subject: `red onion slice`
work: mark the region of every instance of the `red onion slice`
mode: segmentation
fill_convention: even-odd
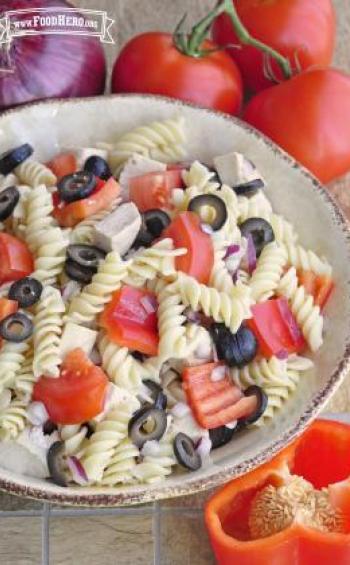
[[[224,259],[226,259],[240,251],[240,247],[238,244],[228,245]]]
[[[247,238],[247,253],[248,271],[251,275],[256,268],[257,264],[257,258],[256,251],[253,239],[251,234],[249,234]]]
[[[158,304],[156,298],[150,295],[146,295],[140,299],[140,302],[142,306],[147,314],[152,314],[157,311],[158,307]]]
[[[198,312],[194,312],[191,308],[187,308],[184,313],[188,321],[196,324],[200,324],[201,322],[201,314]]]
[[[179,419],[183,418],[190,413],[191,413],[191,409],[190,408],[187,404],[182,402],[178,402],[170,411],[170,412],[175,418],[179,418]]]
[[[208,235],[212,235],[214,232],[213,228],[208,224],[204,223],[202,223],[201,226],[202,231]]]
[[[207,458],[210,454],[212,447],[212,443],[209,437],[205,436],[199,440],[199,441],[197,445],[196,452],[200,455],[202,459]]]
[[[33,426],[40,426],[46,423],[49,419],[49,415],[44,404],[38,401],[34,401],[28,406],[27,411],[27,418]]]
[[[226,375],[226,367],[223,365],[221,365],[217,367],[212,370],[210,378],[212,380],[210,381],[217,382],[224,379]]]
[[[288,359],[289,355],[288,351],[284,349],[281,349],[276,355],[276,357],[280,360],[284,360]]]
[[[82,485],[86,485],[89,482],[88,477],[84,468],[82,464],[78,458],[74,456],[71,456],[67,458],[67,465],[71,472],[73,481],[78,484],[84,486]]]

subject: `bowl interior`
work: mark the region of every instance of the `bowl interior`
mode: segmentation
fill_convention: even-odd
[[[162,484],[149,486],[131,486],[114,489],[61,488],[43,481],[11,473],[0,467],[0,487],[16,493],[68,504],[104,505],[132,504],[172,496],[187,494],[214,486],[251,469],[266,460],[300,433],[320,411],[340,383],[346,371],[350,349],[350,332],[348,322],[350,318],[350,238],[345,221],[326,191],[304,170],[274,145],[242,123],[229,117],[157,97],[145,96],[113,96],[102,98],[42,103],[4,114],[0,119],[0,152],[22,142],[30,142],[35,148],[35,158],[46,161],[63,146],[92,146],[98,141],[112,141],[135,126],[181,114],[185,116],[188,129],[188,160],[197,159],[210,164],[214,156],[234,150],[242,152],[257,165],[268,182],[267,192],[276,211],[285,215],[296,226],[302,244],[327,257],[333,266],[336,288],[327,309],[324,345],[315,358],[315,369],[305,376],[295,394],[271,423],[259,430],[252,430],[243,434],[230,444],[216,451],[213,464],[195,473],[173,475]]]

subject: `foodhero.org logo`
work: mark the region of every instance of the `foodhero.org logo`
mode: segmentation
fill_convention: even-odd
[[[0,47],[5,46],[10,44],[14,38],[35,35],[51,34],[62,35],[81,35],[98,37],[102,43],[114,43],[111,33],[111,28],[115,21],[107,16],[107,13],[103,11],[71,8],[65,8],[53,7],[51,8],[32,8],[5,12],[0,19]]]

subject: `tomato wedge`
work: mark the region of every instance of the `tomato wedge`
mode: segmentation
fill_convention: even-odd
[[[53,159],[46,164],[47,167],[51,169],[51,170],[57,177],[59,179],[67,175],[73,174],[77,171],[78,167],[77,159],[74,153],[61,153],[53,158]]]
[[[212,381],[212,372],[222,364],[218,363],[210,363],[204,365],[193,367],[188,367],[184,370],[182,375],[183,381],[183,386],[188,402],[199,425],[206,429],[212,429],[223,426],[231,422],[251,415],[256,409],[256,398],[252,397],[245,397],[240,388],[233,384],[227,375],[219,381]]]
[[[17,280],[30,275],[34,270],[34,263],[32,255],[26,244],[13,236],[6,233],[0,233],[0,284]]]
[[[285,298],[279,298],[270,300],[255,305],[251,307],[253,317],[245,322],[254,333],[258,341],[260,353],[265,357],[277,356],[286,353],[298,353],[302,351],[306,344],[303,336]]]
[[[201,223],[199,218],[194,212],[183,212],[177,216],[163,233],[164,237],[173,239],[175,248],[187,248],[187,254],[177,257],[175,261],[176,269],[185,273],[195,278],[202,284],[208,284],[214,263],[214,250],[211,237],[201,229]]]
[[[116,180],[112,177],[106,182],[99,180],[97,185],[93,193],[89,197],[67,204],[59,200],[58,194],[55,193],[54,203],[55,207],[53,214],[54,216],[62,227],[73,227],[78,223],[96,213],[108,208],[111,204],[118,196],[120,192],[120,186]]]
[[[0,321],[1,321],[12,314],[14,314],[18,309],[18,302],[13,300],[10,300],[6,298],[0,298]]]
[[[314,303],[322,309],[324,308],[334,288],[334,282],[332,278],[328,275],[317,275],[311,271],[304,271],[300,270],[298,273],[298,280],[300,285],[303,285],[307,293],[312,295],[314,298]]]
[[[170,203],[171,193],[174,188],[179,188],[183,187],[182,172],[183,168],[177,168],[161,172],[153,172],[140,176],[132,178],[130,180],[129,190],[130,200],[136,204],[141,213],[151,209],[170,208]]]
[[[42,376],[34,386],[33,400],[43,402],[52,421],[58,424],[77,424],[88,421],[103,411],[104,401],[108,383],[108,379],[100,367],[95,366],[81,349],[75,349],[68,353],[61,367],[60,377],[55,379]]]
[[[146,290],[133,288],[125,285],[121,290],[114,293],[112,300],[105,308],[100,318],[100,325],[105,329],[110,340],[119,345],[144,354],[153,356],[157,355],[159,342],[157,319],[157,311],[158,305],[154,294]]]

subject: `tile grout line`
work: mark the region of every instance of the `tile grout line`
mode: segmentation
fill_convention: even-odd
[[[49,503],[43,503],[42,524],[42,565],[49,565],[50,561],[49,548],[49,542],[50,544],[49,537],[50,534],[49,529],[50,525],[49,523],[50,511],[50,507]]]
[[[152,526],[154,542],[154,565],[161,565],[161,518],[160,507],[159,502],[155,502],[153,508],[153,519]]]

